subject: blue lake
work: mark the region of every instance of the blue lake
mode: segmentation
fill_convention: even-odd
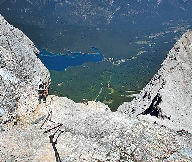
[[[54,54],[45,50],[40,50],[40,54],[38,56],[43,63],[49,70],[62,71],[66,69],[67,67],[72,66],[79,66],[83,64],[84,63],[88,62],[92,62],[94,63],[99,62],[104,60],[104,57],[96,47],[90,47],[97,53],[93,53],[83,54],[79,52],[77,52],[73,53],[69,51],[68,54],[63,55],[61,54]]]

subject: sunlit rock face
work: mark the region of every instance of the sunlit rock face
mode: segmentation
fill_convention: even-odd
[[[100,49],[102,55],[106,58],[106,62],[102,62],[98,67],[105,66],[98,69],[96,64],[91,64],[90,73],[98,72],[93,79],[89,74],[86,80],[90,82],[83,82],[84,78],[79,78],[73,83],[64,78],[67,85],[63,84],[58,88],[57,84],[59,84],[58,78],[62,78],[62,73],[54,71],[54,77],[52,77],[52,91],[49,92],[55,95],[55,91],[60,91],[63,96],[68,96],[72,99],[78,102],[85,98],[93,99],[101,89],[100,82],[100,76],[104,79],[101,81],[107,84],[108,80],[108,75],[101,75],[106,72],[105,67],[109,67],[113,74],[111,82],[114,93],[110,94],[103,91],[98,100],[109,104],[110,108],[116,111],[118,106],[124,102],[132,99],[126,91],[133,90],[141,90],[144,86],[152,77],[156,72],[164,59],[167,52],[172,47],[175,42],[175,37],[180,37],[187,29],[191,28],[191,13],[192,1],[170,0],[149,0],[130,1],[124,0],[61,0],[2,0],[0,3],[0,13],[12,24],[24,32],[35,44],[40,50],[45,49],[50,52],[56,54],[56,53],[67,54],[70,49],[73,53],[77,51],[84,53],[92,53],[90,46],[94,46]],[[69,78],[71,73],[75,73],[79,76],[86,72],[86,68],[68,68],[69,72],[65,71],[64,77]],[[86,95],[91,91],[86,87],[94,86],[94,82],[98,83],[90,95]],[[85,92],[84,94],[79,94],[80,91]],[[76,91],[75,92],[71,91],[73,87]],[[77,96],[82,95],[82,98]],[[125,78],[128,78],[125,82]],[[118,100],[116,96],[119,96]]]
[[[192,32],[190,31],[183,35],[169,52],[161,67],[156,74],[141,92],[133,101],[129,103],[125,103],[119,107],[119,111],[124,112],[132,116],[137,116],[144,119],[164,125],[172,129],[178,130],[182,129],[191,132],[192,128],[192,121],[190,120],[192,116],[192,72]]]
[[[0,136],[0,161],[28,161],[35,162],[39,161],[43,162],[62,161],[73,162],[86,161],[88,162],[97,161],[176,161],[181,159],[184,161],[192,161],[191,136],[187,131],[174,131],[156,123],[151,123],[134,118],[118,112],[111,112],[108,106],[100,102],[89,101],[85,104],[81,103],[77,103],[65,97],[60,97],[51,95],[47,97],[47,102],[38,104],[38,95],[35,89],[40,78],[44,81],[49,81],[49,72],[37,58],[36,55],[38,52],[33,43],[19,30],[8,24],[4,18],[0,15],[0,60],[1,58],[0,79],[1,104],[0,111],[1,115]],[[156,95],[158,100],[153,103],[159,103],[161,96]],[[182,56],[176,59],[184,59]],[[9,129],[5,129],[6,124]],[[184,67],[188,68],[187,63]]]
[[[1,103],[0,105],[1,115],[3,115],[3,119],[0,123],[6,123],[10,119],[17,108],[20,107],[24,111],[31,111],[38,103],[36,87],[40,79],[45,80],[43,81],[48,81],[50,76],[48,71],[38,58],[36,56],[39,52],[33,43],[23,32],[9,24],[0,14],[0,88],[1,94],[0,99]]]

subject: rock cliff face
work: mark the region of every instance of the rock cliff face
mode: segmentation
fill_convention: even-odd
[[[161,124],[175,130],[179,130],[183,129],[187,131],[192,132],[192,78],[192,33],[190,30],[181,37],[170,51],[162,64],[162,66],[157,73],[140,93],[133,101],[129,103],[125,103],[119,107],[119,111],[123,112],[131,116],[137,116],[144,119]]]
[[[11,119],[14,115],[13,114],[17,108],[17,110],[21,111],[17,113],[26,113],[27,111],[31,111],[37,106],[38,102],[37,98],[38,94],[34,89],[35,89],[40,79],[48,81],[49,77],[49,72],[37,57],[36,54],[40,53],[31,40],[22,32],[19,29],[15,28],[11,25],[0,15],[0,93],[1,91],[0,98],[0,115],[4,115],[1,119],[0,123],[5,123]]]
[[[88,101],[88,105],[81,103],[76,103],[69,99],[64,97],[48,96],[46,103],[38,104],[38,96],[35,88],[39,78],[48,81],[49,77],[49,72],[41,63],[35,55],[38,51],[33,44],[22,32],[8,24],[1,15],[0,18],[0,49],[1,67],[0,72],[1,80],[0,92],[2,101],[1,108],[0,146],[0,161],[12,161],[51,162],[55,161],[59,162],[64,161],[68,162],[95,161],[117,161],[121,162],[126,161],[192,161],[192,138],[191,134],[185,131],[174,131],[156,123],[150,123],[127,115],[119,112],[111,112],[107,106],[99,102]],[[157,99],[161,98],[161,95],[156,97]],[[7,127],[10,129],[5,129]]]
[[[173,161],[177,160],[190,161],[192,160],[192,151],[191,135],[184,132],[175,132],[165,128],[157,124],[152,124],[133,118],[128,117],[124,114],[111,112],[104,104],[89,101],[88,106],[81,103],[76,103],[64,97],[48,96],[46,104],[42,103],[34,113],[28,115],[27,120],[32,122],[26,125],[21,121],[9,131],[3,131],[1,134],[0,145],[1,147],[0,154],[3,160],[12,161],[18,161],[51,162],[55,161],[60,162],[79,162],[86,161],[90,162],[97,161],[121,161]]]

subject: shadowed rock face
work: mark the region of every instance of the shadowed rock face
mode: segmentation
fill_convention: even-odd
[[[1,15],[0,18],[0,59],[1,63],[0,74],[1,78],[0,83],[0,89],[2,104],[0,113],[2,117],[0,128],[0,161],[21,161],[42,162],[65,161],[69,162],[92,161],[168,161],[174,161],[182,159],[184,161],[192,161],[192,153],[191,134],[184,131],[175,132],[161,125],[146,122],[133,117],[129,117],[125,114],[117,112],[111,112],[107,106],[99,102],[88,101],[88,105],[81,103],[76,103],[69,99],[64,97],[50,96],[47,97],[47,102],[38,105],[37,100],[38,96],[35,88],[39,78],[48,82],[49,76],[49,72],[36,57],[35,53],[38,53],[32,42],[20,31],[7,23]],[[153,103],[149,103],[152,110],[159,106],[164,99],[161,92],[157,90],[160,95],[153,94],[152,99]],[[6,125],[10,129],[4,129]],[[15,114],[15,119],[12,120]],[[16,125],[13,124],[17,121]]]
[[[38,104],[37,99],[37,92],[34,90],[36,86],[40,79],[48,81],[49,77],[49,73],[48,71],[41,62],[36,56],[39,52],[31,40],[22,32],[19,29],[15,28],[11,25],[0,15],[0,89],[1,93],[0,98],[0,104],[1,114],[5,114],[2,121],[0,123],[4,123],[11,119],[13,114],[15,110],[19,107],[24,111],[29,111]]]
[[[124,112],[132,116],[137,116],[141,118],[144,118],[150,121],[159,123],[164,125],[172,129],[179,130],[183,129],[191,132],[192,128],[192,121],[190,120],[192,116],[192,72],[192,32],[190,31],[182,36],[170,51],[162,64],[162,66],[157,73],[146,86],[141,92],[133,101],[129,103],[125,103],[119,107],[119,111]],[[156,115],[153,113],[156,112]],[[150,116],[146,114],[152,115]],[[143,115],[149,116],[147,117]],[[157,94],[159,97],[158,99]]]

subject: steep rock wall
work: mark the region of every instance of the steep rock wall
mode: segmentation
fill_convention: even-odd
[[[49,72],[37,57],[36,54],[40,53],[33,43],[23,32],[9,24],[0,14],[0,93],[1,91],[0,98],[0,113],[1,119],[0,123],[5,123],[10,120],[15,112],[15,110],[19,108],[20,113],[24,113],[28,111],[32,111],[38,104],[38,95],[36,90],[35,90],[38,83],[40,79],[47,81],[49,80],[50,76]]]
[[[140,118],[168,126],[169,128],[177,130],[181,130],[183,129],[191,132],[192,128],[192,74],[192,32],[190,31],[183,35],[169,52],[161,67],[157,73],[140,93],[133,101],[129,103],[125,103],[119,106],[118,110],[131,116],[137,116]]]
[[[42,103],[37,106],[38,102],[37,100],[38,96],[35,88],[40,77],[43,80],[48,81],[49,76],[49,72],[41,63],[39,59],[35,55],[38,51],[33,44],[22,32],[8,24],[1,16],[0,19],[0,36],[0,59],[1,63],[0,74],[1,109],[4,113],[1,123],[5,122],[12,117],[14,112],[19,113],[26,118],[19,120],[16,124],[9,126],[9,130],[3,130],[0,124],[0,161],[21,161],[42,162],[65,161],[69,162],[94,161],[117,161],[121,162],[126,161],[178,161],[181,159],[184,161],[192,161],[192,152],[191,135],[185,132],[176,132],[157,124],[153,124],[133,118],[127,117],[127,115],[117,112],[111,112],[107,106],[99,102],[88,101],[88,105],[80,103],[76,103],[71,100],[64,97],[48,96],[46,103]]]

